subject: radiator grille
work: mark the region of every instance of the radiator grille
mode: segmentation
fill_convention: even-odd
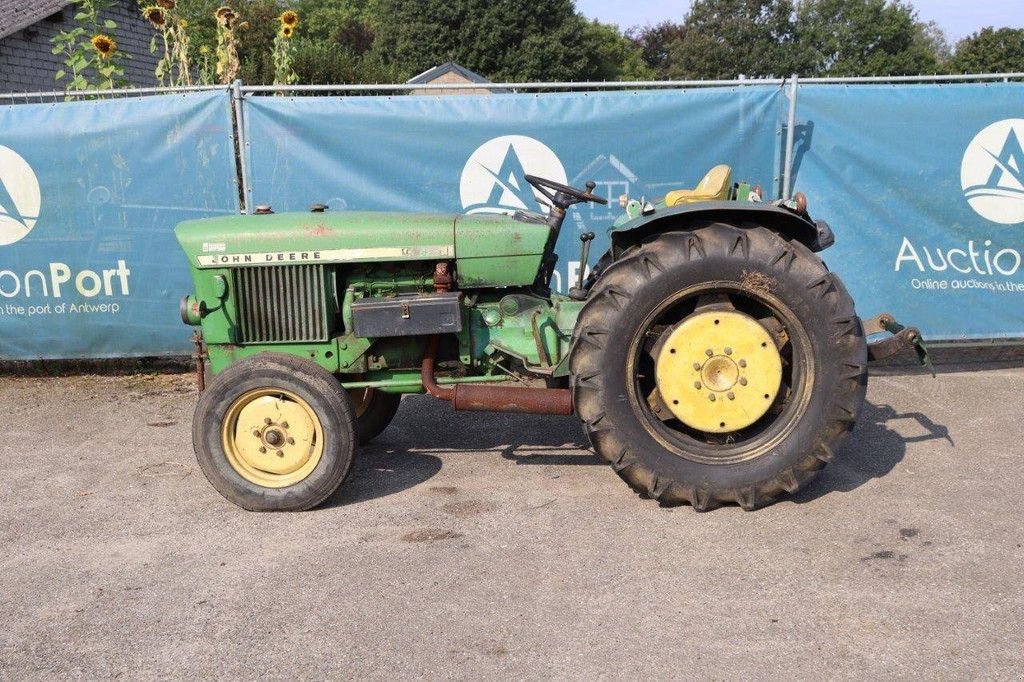
[[[303,342],[327,341],[328,337],[327,308],[325,297],[324,265],[293,265],[240,268],[235,271],[236,292],[239,306],[239,323],[242,343]]]

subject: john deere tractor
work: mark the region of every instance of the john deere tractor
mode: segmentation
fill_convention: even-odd
[[[582,273],[566,296],[551,291],[555,243],[570,207],[583,202],[607,203],[588,182],[585,190],[525,175],[548,213],[450,215],[326,211],[321,204],[308,213],[274,213],[264,206],[253,215],[186,221],[175,232],[191,266],[195,292],[182,300],[182,321],[194,326],[201,390],[193,427],[194,447],[202,470],[219,493],[246,510],[309,510],[335,492],[350,470],[357,447],[381,433],[396,414],[402,393],[425,393],[462,410],[578,415],[594,449],[635,490],[664,504],[688,503],[701,512],[729,502],[754,510],[806,485],[835,455],[841,441],[852,429],[865,395],[869,353],[864,326],[845,287],[816,254],[834,242],[828,224],[810,219],[804,198],[764,203],[757,188],[733,182],[728,167],[714,168],[697,188],[670,192],[659,202],[621,196],[624,213],[609,233],[611,245],[586,279]],[[888,354],[920,338],[883,315],[867,331],[897,331],[876,353]],[[587,262],[591,233],[582,235],[582,263]]]

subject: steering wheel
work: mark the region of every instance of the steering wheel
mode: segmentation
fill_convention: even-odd
[[[573,204],[585,202],[592,202],[604,205],[608,204],[607,199],[593,194],[596,184],[592,181],[585,182],[586,191],[581,190],[561,183],[531,175],[525,175],[524,179],[548,199],[553,204],[565,210]]]

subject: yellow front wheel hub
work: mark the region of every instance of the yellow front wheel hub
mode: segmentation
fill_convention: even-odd
[[[747,314],[731,311],[709,311],[695,314],[687,318],[670,332],[656,358],[656,382],[662,401],[680,421],[691,428],[710,433],[730,433],[748,427],[764,416],[773,403],[780,389],[782,377],[782,360],[774,340],[764,327]]]
[[[246,392],[232,403],[222,423],[221,438],[226,458],[234,470],[245,479],[262,487],[281,488],[299,483],[311,474],[321,459],[324,447],[324,435],[321,421],[307,401],[292,392],[276,388],[263,388]]]

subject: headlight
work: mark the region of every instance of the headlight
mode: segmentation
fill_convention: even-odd
[[[199,325],[206,311],[206,307],[205,302],[198,300],[194,295],[188,295],[182,298],[180,305],[180,314],[182,322],[187,325],[194,326]]]

